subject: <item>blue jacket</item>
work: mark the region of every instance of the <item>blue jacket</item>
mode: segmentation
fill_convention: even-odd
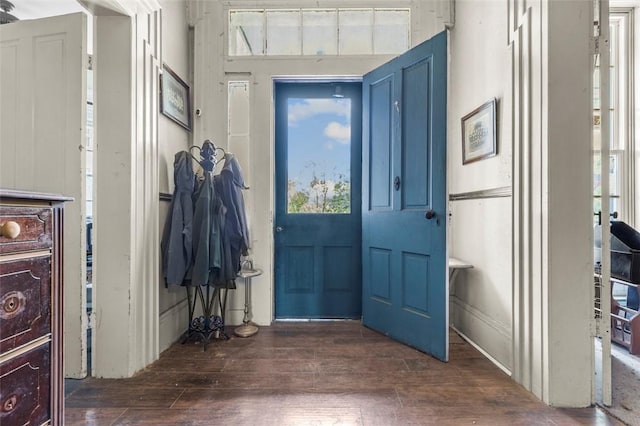
[[[242,190],[246,188],[240,166],[232,154],[226,154],[223,167],[219,174],[214,177],[216,190],[227,210],[225,217],[223,239],[223,246],[225,246],[225,254],[229,258],[227,264],[223,266],[224,270],[222,278],[228,280],[234,280],[240,268],[240,260],[242,255],[247,255],[250,244],[244,201]]]
[[[192,198],[194,186],[194,176],[190,154],[185,151],[176,153],[174,161],[174,178],[175,188],[165,223],[161,244],[163,275],[167,285],[185,285],[188,271],[191,265],[193,257],[192,234],[193,205]]]
[[[193,237],[194,262],[191,274],[191,285],[220,285],[220,272],[223,268],[222,236],[224,232],[224,219],[226,210],[221,201],[215,189],[213,178],[209,172],[205,172],[205,177],[198,190],[194,195],[195,203],[193,222],[194,239]]]

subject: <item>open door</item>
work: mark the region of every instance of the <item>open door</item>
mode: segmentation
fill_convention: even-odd
[[[363,83],[363,301],[363,324],[446,362],[448,358],[448,303],[446,230],[448,221],[446,191],[446,155],[447,33],[443,32],[365,75]]]
[[[85,147],[87,51],[87,19],[84,13],[17,22],[0,26],[0,188],[57,193],[75,198],[65,206],[64,223],[64,325],[65,373],[67,377],[86,377],[86,337],[85,290],[86,268],[85,207]]]

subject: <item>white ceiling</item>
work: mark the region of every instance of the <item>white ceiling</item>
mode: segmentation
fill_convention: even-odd
[[[15,8],[10,12],[20,20],[28,20],[68,14],[72,13],[83,12],[87,13],[87,10],[76,0],[10,0],[14,4]],[[89,54],[93,54],[93,19],[87,19],[87,50]]]
[[[76,0],[11,0],[15,7],[10,13],[22,20],[33,19],[86,11]]]

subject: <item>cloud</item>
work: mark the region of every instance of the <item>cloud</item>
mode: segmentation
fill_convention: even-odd
[[[338,99],[305,99],[304,102],[291,105],[288,110],[288,115],[289,125],[293,125],[297,122],[321,114],[334,114],[341,116],[348,117],[350,113],[350,102]]]
[[[350,126],[341,124],[337,122],[330,122],[324,130],[324,135],[339,143],[344,144],[349,144],[351,136],[351,131]]]

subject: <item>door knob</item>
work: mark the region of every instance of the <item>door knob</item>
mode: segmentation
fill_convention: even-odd
[[[400,188],[401,181],[399,176],[397,176],[394,178],[393,185],[395,190],[398,191]]]
[[[281,232],[283,231],[283,227],[279,226],[277,226],[275,230],[277,231],[275,232]]]
[[[0,236],[5,237],[10,239],[14,239],[18,237],[21,231],[20,225],[14,221],[8,221],[0,225]]]
[[[425,212],[425,219],[430,220],[436,217],[436,213],[434,210],[430,209]]]
[[[597,212],[593,215],[598,217],[598,225],[601,225],[602,223],[602,212],[600,211]],[[614,212],[616,211],[610,213],[610,217],[614,219],[617,219],[618,217],[618,212]]]

